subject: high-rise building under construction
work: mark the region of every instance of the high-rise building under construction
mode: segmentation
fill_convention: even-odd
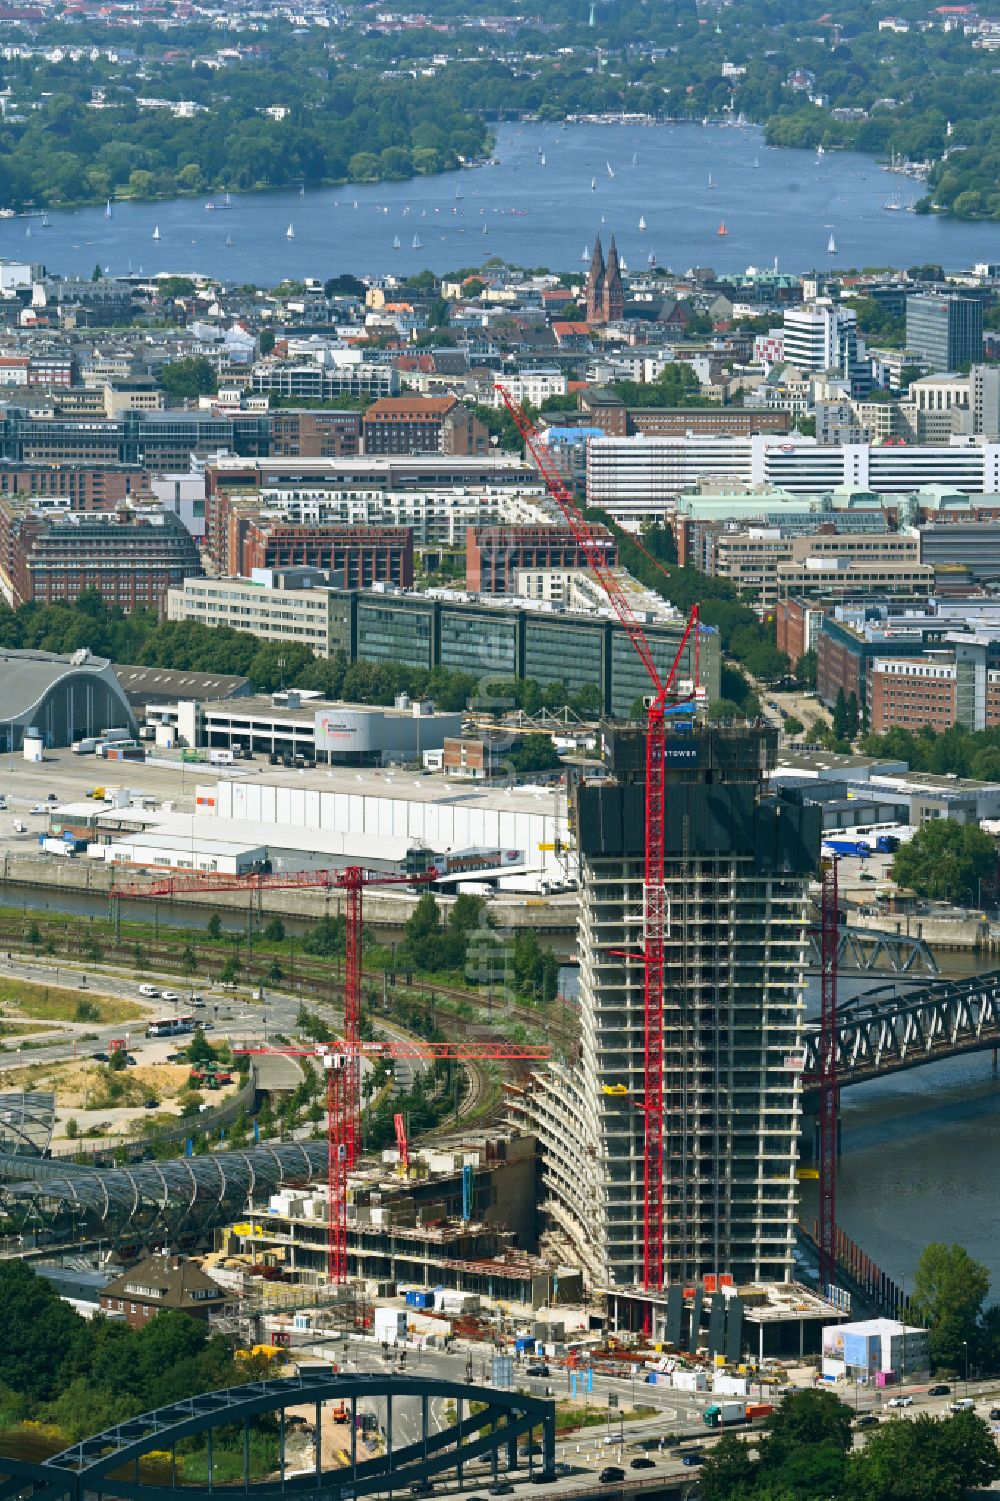
[[[817,810],[765,792],[765,775],[776,748],[775,732],[759,727],[689,726],[667,733],[665,806],[666,896],[663,1098],[664,1284],[727,1272],[740,1281],[790,1278],[797,1201],[796,1160],[800,1110],[806,886],[817,866],[820,831]],[[641,730],[620,730],[608,742],[609,777],[581,783],[576,796],[576,828],[581,864],[579,948],[582,1039],[579,1058],[537,1077],[513,1105],[516,1119],[539,1138],[542,1177],[541,1208],[555,1248],[581,1266],[593,1288],[635,1287],[643,1277],[645,1039],[643,942],[644,878],[644,742]]]

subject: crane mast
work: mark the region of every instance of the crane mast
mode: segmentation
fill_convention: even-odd
[[[665,884],[665,806],[666,706],[685,649],[693,632],[697,681],[699,629],[697,604],[692,608],[669,673],[662,680],[643,629],[609,560],[602,539],[596,536],[532,423],[500,382],[496,387],[552,497],[606,594],[649,678],[652,690],[647,707],[646,746],[644,900],[643,925],[644,1015],[643,1287],[655,1290],[663,1287],[664,1278],[664,971],[667,898]]]

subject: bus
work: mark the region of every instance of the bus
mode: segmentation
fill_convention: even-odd
[[[181,1015],[174,1017],[155,1019],[149,1022],[146,1029],[146,1038],[165,1036],[169,1036],[193,1032],[196,1026],[195,1019],[192,1015]]]

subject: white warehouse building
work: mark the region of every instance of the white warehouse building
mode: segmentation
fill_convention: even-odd
[[[536,891],[565,885],[568,873],[566,852],[571,843],[565,788],[520,787],[505,789],[456,788],[450,780],[371,770],[359,773],[334,768],[287,783],[221,779],[197,788],[197,814],[225,821],[230,838],[243,823],[255,842],[279,845],[287,840],[288,831],[304,830],[358,836],[374,854],[382,841],[390,849],[423,846],[439,855],[479,848],[523,852],[523,861],[498,883],[504,889]],[[269,824],[282,830],[269,839],[264,836]]]

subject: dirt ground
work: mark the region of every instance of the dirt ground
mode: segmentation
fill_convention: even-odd
[[[322,1424],[322,1445],[321,1462],[323,1469],[332,1468],[349,1461],[351,1436],[349,1423],[336,1423],[332,1422],[333,1402],[323,1405]],[[313,1427],[316,1409],[312,1403],[286,1408],[286,1415],[302,1417],[309,1426],[309,1458],[314,1459]],[[377,1446],[364,1442],[359,1433],[357,1445],[358,1458],[370,1458],[378,1452]]]

